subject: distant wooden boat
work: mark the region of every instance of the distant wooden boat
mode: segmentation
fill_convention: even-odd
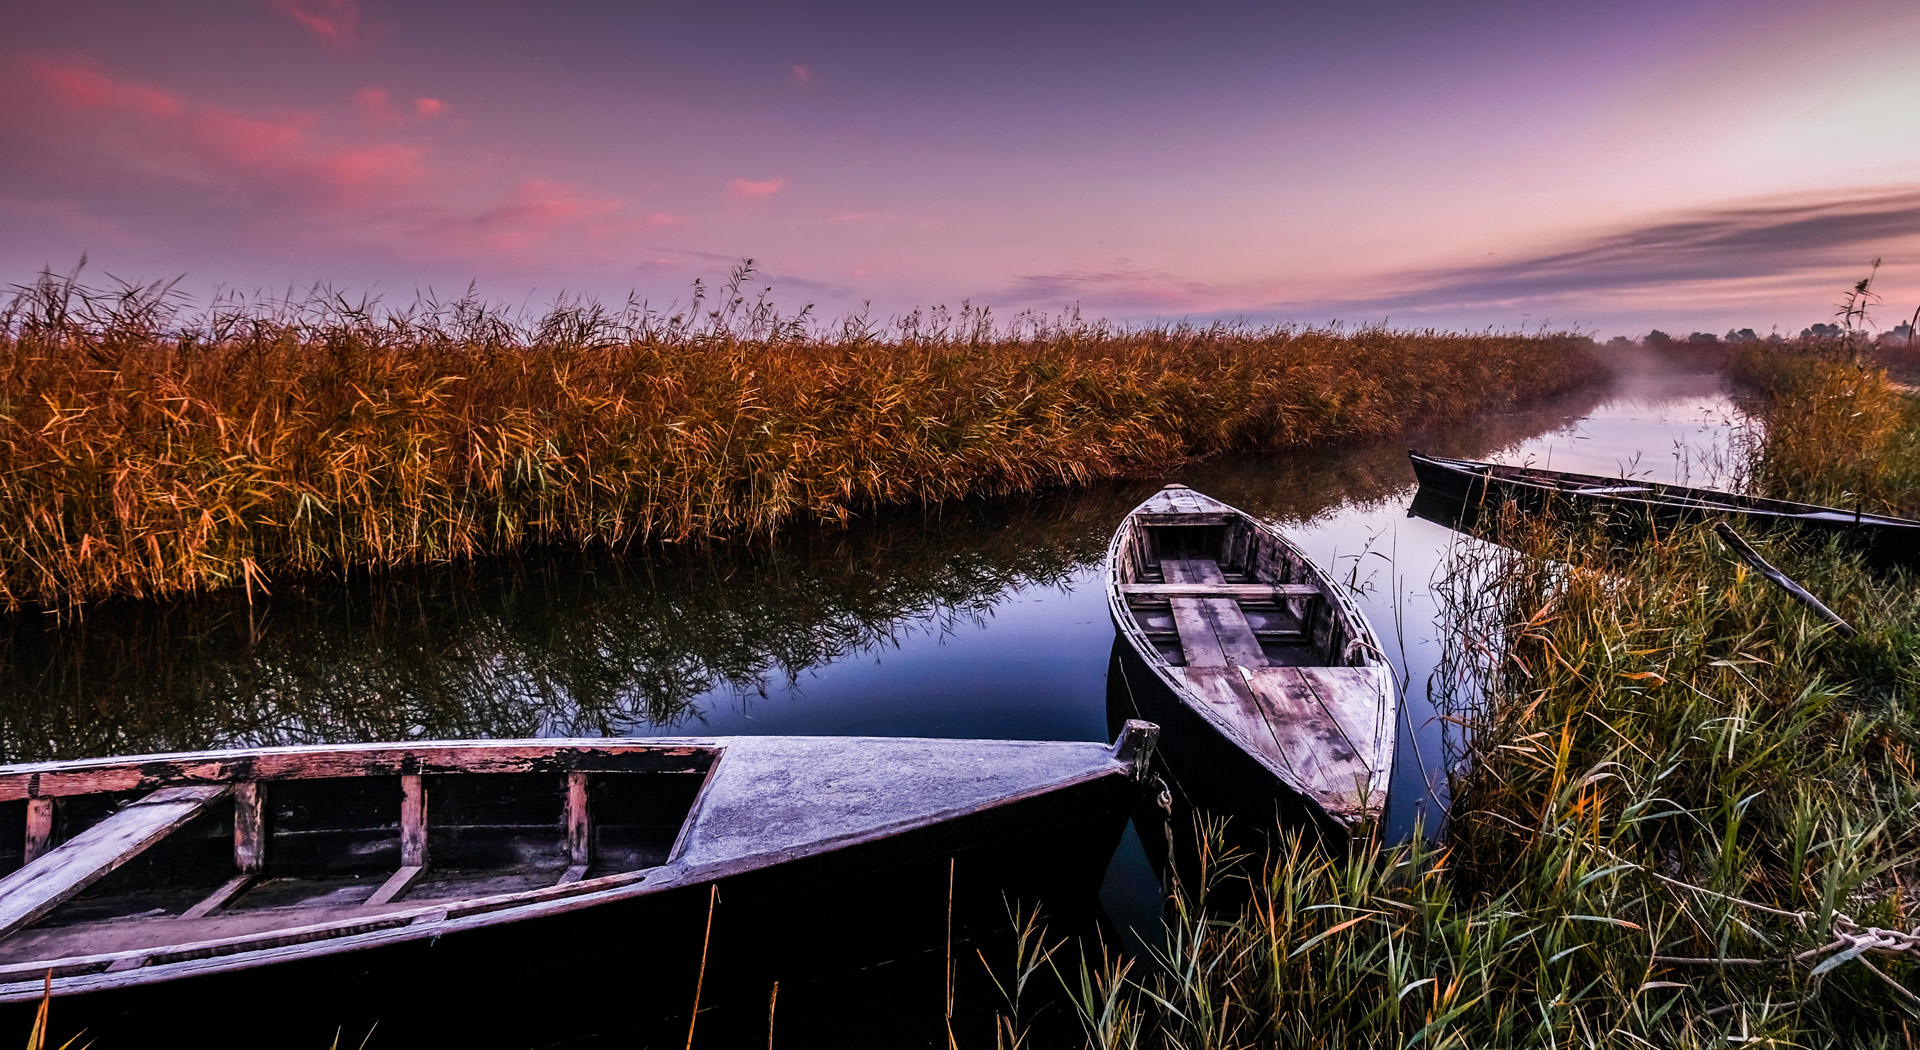
[[[1396,742],[1397,694],[1373,630],[1351,599],[1274,527],[1185,486],[1170,484],[1130,513],[1112,538],[1107,565],[1111,614],[1126,646],[1120,666],[1137,712],[1166,726],[1162,754],[1192,798],[1208,808],[1225,808],[1271,822],[1275,815],[1311,817],[1339,831],[1352,831],[1378,817],[1385,802]]]
[[[1920,564],[1920,521],[1830,507],[1667,484],[1408,453],[1423,492],[1472,508],[1511,501],[1525,511],[1537,513],[1557,503],[1623,524],[1645,521],[1663,527],[1723,517],[1739,529],[1762,529],[1789,526],[1838,537],[1864,551],[1871,560],[1884,564]]]
[[[805,921],[834,906],[871,915],[821,918],[794,949],[805,961],[863,929],[914,928],[938,944],[943,916],[951,929],[956,894],[980,897],[1004,919],[1003,894],[1093,893],[1127,819],[1158,728],[1132,721],[1115,744],[879,738],[791,738],[529,740],[272,748],[0,767],[0,992],[0,1019],[19,1020],[51,973],[56,1018],[74,1016],[75,1004],[126,1003],[136,1020],[212,1024],[183,1004],[213,1002],[224,1019],[242,1002],[333,1028],[326,1009],[366,1001],[388,1032],[419,989],[448,983],[496,1013],[505,1003],[484,999],[550,979],[576,992],[612,980],[633,1008],[650,988],[627,985],[648,961],[671,958],[669,1006],[684,1007],[697,995],[691,953],[757,960],[783,946],[767,942],[782,915]],[[888,910],[905,895],[915,901],[905,914]],[[436,1031],[462,1020],[435,1015]]]

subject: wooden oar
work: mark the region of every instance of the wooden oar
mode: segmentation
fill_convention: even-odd
[[[1855,629],[1812,594],[1765,560],[1725,521],[1716,521],[1713,526],[1716,533],[1735,553],[1764,576],[1831,625],[1845,638],[1853,638],[1856,633]]]

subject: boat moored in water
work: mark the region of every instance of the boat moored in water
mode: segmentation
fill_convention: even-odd
[[[1265,822],[1305,818],[1339,834],[1357,831],[1377,820],[1385,803],[1396,741],[1398,697],[1371,625],[1343,591],[1274,526],[1184,486],[1170,484],[1131,512],[1113,536],[1106,562],[1110,611],[1123,643],[1119,670],[1135,711],[1167,727],[1160,754],[1192,799],[1204,808],[1234,812]]]
[[[1413,468],[1430,508],[1435,497],[1455,503],[1468,518],[1481,509],[1510,502],[1527,513],[1541,513],[1556,505],[1590,513],[1616,524],[1652,523],[1663,528],[1722,517],[1737,528],[1758,530],[1792,527],[1838,537],[1881,564],[1920,564],[1920,521],[1838,508],[1676,485],[1435,456],[1409,452]]]
[[[192,1003],[231,1021],[236,1010],[283,1011],[331,1029],[336,1007],[358,1009],[388,1030],[432,988],[436,1032],[487,1021],[537,977],[563,981],[569,994],[618,995],[630,1010],[655,993],[677,1009],[700,996],[693,965],[724,954],[757,965],[783,947],[802,969],[867,932],[915,932],[919,949],[952,935],[956,916],[1005,914],[1006,896],[1093,895],[1136,797],[1158,727],[1131,721],[1115,744],[891,738],[780,737],[555,739],[262,748],[0,767],[0,1020],[26,1017],[49,986],[58,1017],[154,1026],[208,1022]],[[660,971],[651,985],[637,978],[653,962]],[[447,1017],[462,1002],[480,1013]]]

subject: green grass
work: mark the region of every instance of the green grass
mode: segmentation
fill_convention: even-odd
[[[1276,1046],[1910,1046],[1920,1015],[1920,973],[1903,937],[1855,953],[1853,936],[1875,927],[1912,932],[1919,826],[1920,595],[1908,573],[1872,574],[1845,553],[1789,538],[1768,539],[1762,551],[1857,625],[1859,636],[1844,640],[1734,558],[1704,526],[1611,552],[1605,535],[1575,535],[1508,519],[1502,545],[1463,545],[1444,581],[1449,712],[1470,727],[1444,844],[1327,855],[1292,840],[1264,859],[1219,852],[1175,894],[1164,959],[1128,969],[1101,959],[1058,969],[1081,1005],[1088,1045],[1198,1048]],[[1767,428],[1751,451],[1753,476],[1770,491],[1806,495],[1848,489],[1889,508],[1912,507],[1910,401],[1872,371],[1799,355],[1746,363]]]
[[[1411,425],[1467,418],[1591,383],[1603,373],[1584,338],[1223,325],[1122,328],[1072,319],[995,324],[984,311],[918,313],[885,328],[856,321],[823,330],[746,303],[736,280],[717,308],[670,314],[569,303],[523,323],[470,300],[387,310],[320,296],[299,304],[224,305],[177,317],[163,288],[93,291],[45,274],[0,315],[0,609],[272,585],[290,578],[458,560],[542,546],[602,547],[767,534],[798,521],[845,521],[876,507],[1020,492],[1156,470],[1183,459],[1235,449],[1287,449],[1391,434]]]

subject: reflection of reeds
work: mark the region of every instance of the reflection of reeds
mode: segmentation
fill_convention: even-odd
[[[333,297],[277,308],[217,308],[190,322],[170,317],[162,291],[133,289],[107,296],[49,276],[22,292],[0,321],[0,605],[58,604],[115,595],[162,595],[349,569],[439,562],[545,544],[596,545],[765,533],[801,519],[840,521],[873,507],[1079,483],[1234,448],[1274,449],[1387,434],[1410,424],[1453,419],[1583,384],[1599,370],[1581,338],[1222,326],[1121,330],[1074,320],[993,327],[982,312],[911,317],[881,337],[860,324],[810,336],[762,309],[672,316],[571,305],[519,326],[469,300],[382,315]]]

